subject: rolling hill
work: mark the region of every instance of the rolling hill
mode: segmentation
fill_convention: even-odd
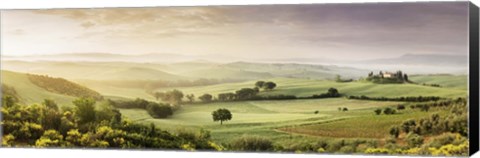
[[[40,74],[44,74],[66,78],[70,80],[119,80],[123,79],[134,80],[189,80],[202,78],[213,79],[241,79],[245,80],[256,79],[261,79],[277,77],[300,78],[323,79],[333,79],[336,75],[340,75],[345,78],[357,78],[365,75],[370,71],[348,67],[343,67],[331,65],[298,64],[292,63],[283,64],[273,63],[232,62],[223,64],[210,62],[203,60],[197,60],[185,62],[171,63],[150,63],[116,62],[69,62],[47,61],[33,61],[35,62],[6,60],[2,62],[3,69],[19,72]]]
[[[439,74],[434,74],[430,75],[415,75],[409,76],[409,79],[414,82],[419,83],[434,84],[438,84],[443,87],[456,88],[464,90],[468,90],[468,76],[466,75],[459,75]]]
[[[459,97],[466,97],[468,91],[460,89],[444,87],[434,87],[411,84],[378,84],[360,81],[354,82],[341,83],[333,81],[323,80],[302,79],[282,78],[276,78],[268,80],[277,83],[277,87],[275,90],[267,92],[261,92],[260,95],[276,95],[280,94],[302,96],[309,96],[316,94],[325,93],[329,88],[334,87],[338,89],[340,93],[347,95],[363,95],[375,97],[382,97],[380,96],[389,97],[412,96],[429,96],[452,97],[452,98]],[[195,96],[199,96],[205,93],[211,94],[215,96],[220,93],[233,92],[242,88],[252,88],[255,82],[256,81],[246,81],[248,82],[219,84],[208,86],[186,87],[177,87],[157,89],[157,91],[165,91],[173,89],[178,89],[187,94],[193,93]]]
[[[51,99],[56,101],[60,105],[72,106],[72,101],[78,97],[70,95],[65,94],[61,94],[58,92],[50,91],[43,88],[32,82],[29,78],[28,74],[20,73],[9,71],[1,70],[1,80],[2,84],[6,85],[9,87],[13,88],[18,95],[21,103],[28,104],[40,103],[45,99]],[[72,91],[76,89],[84,89],[80,87],[70,86],[68,89]],[[65,80],[64,82],[70,85],[78,85],[69,81]]]

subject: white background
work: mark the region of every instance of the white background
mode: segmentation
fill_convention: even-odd
[[[161,157],[173,158],[182,157],[208,158],[217,157],[240,158],[248,157],[249,158],[335,158],[363,158],[376,157],[374,158],[391,157],[393,158],[401,156],[365,156],[359,155],[355,156],[347,155],[330,155],[308,154],[298,154],[248,153],[230,153],[208,152],[188,152],[133,150],[96,150],[74,149],[12,149],[0,148],[0,158],[25,158],[34,157],[39,158],[44,157],[53,158],[57,157],[66,158],[76,158],[113,157],[117,158],[130,157],[140,158]],[[284,4],[315,3],[345,3],[386,2],[398,2],[421,1],[426,0],[239,0],[235,1],[209,0],[166,0],[162,1],[146,0],[0,0],[0,9],[27,9],[50,8],[75,8],[108,7],[129,7],[164,6],[187,6],[210,5],[235,5],[258,4]],[[480,5],[480,0],[472,0],[475,4]],[[478,153],[472,157],[480,157]],[[436,1],[446,1],[444,0],[433,0]]]

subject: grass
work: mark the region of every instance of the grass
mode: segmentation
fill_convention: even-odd
[[[316,94],[325,93],[329,88],[334,87],[338,89],[340,93],[347,95],[363,95],[375,97],[382,97],[380,96],[389,97],[412,96],[424,96],[457,97],[465,97],[467,93],[465,90],[445,87],[434,87],[411,84],[376,84],[362,81],[354,82],[342,83],[326,80],[295,79],[291,78],[275,78],[269,80],[276,82],[278,87],[275,90],[267,92],[261,92],[260,95],[274,95],[283,94],[301,96],[309,96]],[[252,87],[256,81],[248,81],[250,82],[230,83],[206,86],[188,87],[178,87],[157,89],[157,91],[166,91],[174,89],[178,89],[182,91],[186,94],[190,94],[191,93],[197,96],[207,93],[211,94],[215,96],[220,93],[233,92],[242,88]]]
[[[16,90],[21,99],[21,103],[28,104],[41,103],[45,99],[50,99],[55,100],[59,105],[73,106],[72,101],[76,98],[70,96],[49,92],[44,89],[37,86],[31,82],[26,74],[12,72],[10,71],[5,71],[1,70],[1,81],[2,83],[12,87]]]
[[[218,103],[198,104],[186,105],[175,113],[172,117],[165,119],[154,119],[147,115],[144,110],[136,109],[121,109],[121,113],[132,120],[145,123],[153,123],[159,127],[174,132],[179,129],[197,129],[202,128],[212,131],[212,137],[215,141],[222,142],[227,142],[233,138],[246,134],[249,135],[257,135],[280,141],[287,138],[296,137],[305,137],[304,139],[310,139],[315,140],[317,136],[303,136],[302,133],[297,134],[284,132],[276,129],[286,127],[308,125],[354,118],[363,115],[373,115],[372,108],[398,105],[398,102],[377,102],[371,101],[349,100],[342,98],[337,98],[333,99],[296,100],[284,101],[250,101],[236,102]],[[227,108],[233,113],[233,119],[224,123],[224,125],[220,125],[219,122],[213,122],[211,116],[211,112],[219,108]],[[339,107],[346,107],[350,110],[347,112],[341,112],[336,109]],[[363,112],[368,109],[369,113]],[[318,110],[318,114],[313,113]]]
[[[467,90],[468,82],[468,76],[466,75],[417,75],[413,76],[410,76],[409,79],[417,83],[438,84],[443,87],[460,89],[463,90]]]
[[[391,126],[401,124],[404,120],[411,119],[416,119],[423,118],[429,116],[429,114],[438,112],[439,113],[443,113],[443,111],[438,111],[422,112],[417,109],[407,109],[409,110],[404,110],[397,114],[391,115],[375,115],[372,110],[358,111],[354,119],[345,119],[337,121],[296,127],[289,127],[281,128],[282,131],[311,135],[316,136],[328,137],[341,138],[375,138],[380,139],[385,138],[388,134],[389,130]]]
[[[121,114],[132,121],[144,123],[153,123],[158,127],[173,132],[180,130],[197,130],[201,128],[211,131],[213,141],[221,143],[227,143],[234,138],[244,135],[257,135],[261,137],[272,139],[274,142],[286,144],[302,142],[314,142],[320,139],[354,139],[358,138],[376,140],[384,138],[388,133],[389,127],[400,123],[407,119],[423,118],[433,113],[442,113],[446,111],[439,111],[421,112],[417,109],[408,109],[394,115],[374,115],[373,110],[377,108],[394,107],[401,102],[386,102],[359,100],[349,100],[345,98],[331,98],[329,99],[305,99],[299,100],[218,102],[198,104],[188,104],[176,111],[174,115],[166,119],[153,119],[144,109],[120,109]],[[467,93],[466,88],[466,83],[461,76],[412,76],[411,80],[421,83],[434,83],[442,85],[442,87],[434,87],[411,84],[375,84],[361,81],[357,82],[340,83],[326,80],[298,79],[290,78],[275,78],[267,80],[276,82],[278,86],[275,90],[266,92],[262,91],[259,95],[276,95],[281,94],[301,96],[309,96],[326,92],[328,88],[335,87],[344,95],[363,95],[375,97],[425,96],[456,97],[465,97]],[[71,105],[72,97],[49,92],[31,83],[25,74],[2,71],[2,83],[14,87],[25,104],[39,103],[48,98],[55,100],[60,105]],[[193,94],[197,97],[205,93],[213,94],[215,97],[218,93],[233,92],[241,88],[252,87],[256,81],[247,81],[249,82],[230,83],[206,86],[188,87],[178,87],[159,89],[157,91],[165,91],[179,88],[185,94]],[[107,98],[143,98],[153,101],[156,100],[142,89],[119,88],[92,84],[88,87],[97,91]],[[233,119],[222,124],[212,121],[211,112],[219,108],[227,108],[233,113]],[[340,106],[350,109],[346,112],[337,111]],[[318,114],[313,113],[318,110]]]

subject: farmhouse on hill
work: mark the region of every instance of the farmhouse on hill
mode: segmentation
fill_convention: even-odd
[[[387,72],[386,71],[383,75],[384,78],[396,78],[398,76],[397,73]]]
[[[408,82],[408,75],[399,70],[400,71],[394,72],[396,73],[385,71],[387,72],[383,72],[381,71],[377,74],[375,74],[372,72],[369,73],[367,79],[369,81],[371,81],[375,83],[401,83]]]

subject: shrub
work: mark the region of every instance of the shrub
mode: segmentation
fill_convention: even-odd
[[[173,114],[173,110],[172,109],[169,105],[165,105],[156,103],[149,103],[146,109],[149,114],[150,115],[155,118],[165,118]]]
[[[380,115],[382,112],[382,110],[381,109],[378,109],[374,110],[374,111],[376,115]]]
[[[345,147],[345,140],[334,140],[336,141],[329,142],[329,144],[327,146],[327,151],[330,152],[336,152],[340,150],[344,145]]]
[[[355,152],[355,147],[348,145],[349,146],[344,146],[339,149],[339,152],[342,153],[351,153]]]
[[[422,136],[419,135],[411,132],[412,133],[410,133],[406,136],[406,140],[408,144],[409,147],[420,147],[423,143],[424,140]]]
[[[384,109],[383,113],[387,115],[393,114],[393,109],[392,109],[388,107]]]
[[[382,155],[387,154],[391,152],[389,149],[383,148],[369,148],[365,150],[365,153],[368,154],[378,154]]]
[[[272,151],[273,149],[273,142],[268,139],[257,136],[243,136],[233,140],[230,144],[230,145],[233,150],[246,151]]]
[[[391,127],[389,133],[389,134],[395,138],[399,138],[398,137],[400,133],[400,131],[399,127],[395,126],[393,127]]]
[[[405,108],[405,106],[403,105],[397,105],[397,110],[404,110]]]

